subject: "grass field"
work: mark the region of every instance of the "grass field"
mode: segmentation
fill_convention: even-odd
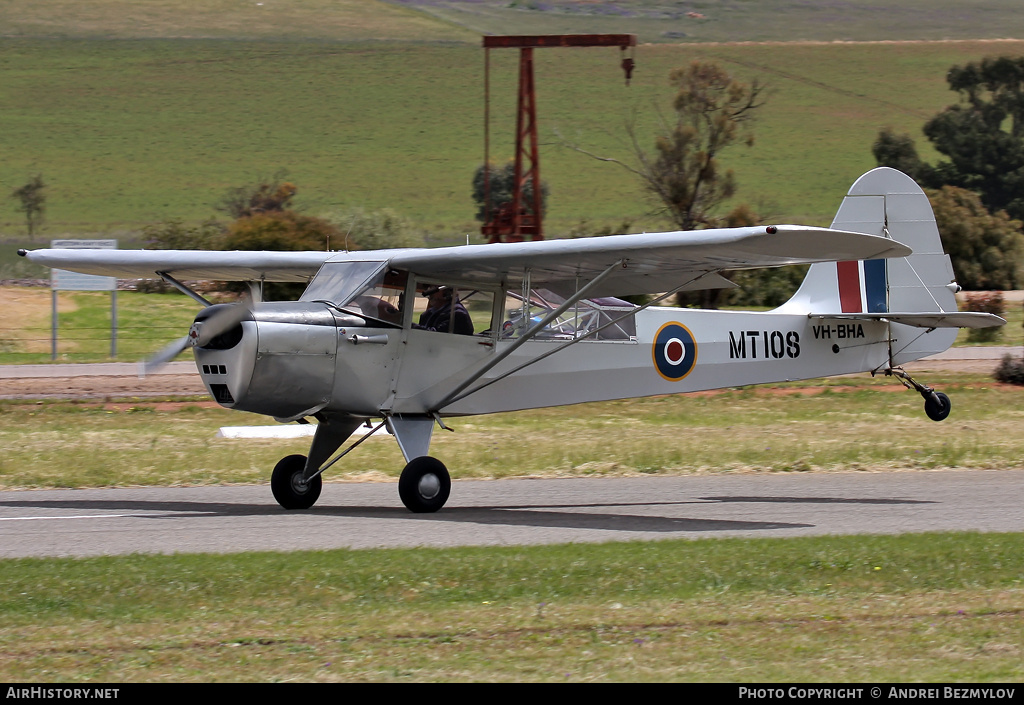
[[[1019,683],[1023,676],[1021,602],[1024,583],[1024,537],[1020,534],[934,534],[891,537],[829,537],[774,540],[702,540],[567,546],[309,552],[0,561],[5,589],[0,596],[0,680],[11,683],[262,682],[589,682],[838,683]]]
[[[1024,439],[1019,432],[1024,415],[1024,388],[995,385],[982,376],[932,374],[927,380],[952,398],[953,415],[939,426],[924,415],[921,397],[882,378],[850,377],[815,383],[725,390],[714,394],[678,395],[475,417],[450,422],[456,433],[435,435],[430,452],[451,465],[454,477],[479,478],[838,471],[910,471],[952,468],[1004,469],[1024,467]],[[114,409],[97,403],[0,401],[0,448],[0,488],[103,487],[134,485],[193,485],[267,482],[273,465],[284,455],[307,452],[309,439],[252,441],[216,438],[217,428],[227,425],[259,425],[269,423],[266,417],[191,404],[160,410],[148,402],[130,400]],[[382,435],[326,473],[325,481],[395,480],[404,464],[397,446]],[[895,431],[878,437],[879,426]]]
[[[40,172],[48,183],[48,215],[39,243],[57,235],[100,232],[123,239],[123,247],[137,237],[137,228],[174,217],[197,221],[217,214],[213,207],[230,187],[253,182],[284,167],[299,187],[298,205],[313,215],[356,207],[393,207],[433,236],[432,242],[461,241],[477,229],[469,194],[471,174],[483,158],[483,52],[463,27],[430,19],[416,9],[421,3],[265,3],[278,16],[265,26],[231,10],[232,3],[197,4],[206,8],[174,24],[178,6],[168,2],[37,3],[20,15],[13,4],[0,5],[11,30],[0,40],[0,188],[9,192]],[[669,95],[666,78],[670,69],[698,58],[715,60],[746,78],[760,77],[771,86],[770,102],[760,111],[756,145],[724,157],[738,173],[742,197],[775,221],[827,224],[850,183],[873,164],[869,146],[882,126],[918,135],[923,153],[929,150],[919,128],[926,119],[954,100],[943,79],[949,67],[995,54],[1021,55],[1024,41],[943,41],[930,43],[658,44],[637,48],[638,68],[628,89],[618,67],[618,51],[547,50],[536,53],[543,177],[551,184],[548,224],[552,235],[609,226],[651,230],[662,227],[631,174],[563,147],[570,140],[604,155],[629,158],[622,123],[636,110],[641,132],[648,131]],[[514,52],[492,52],[492,155],[500,159],[511,155],[517,58]],[[785,2],[767,4],[793,28],[821,22]],[[1013,36],[1010,14],[985,15],[1011,3],[979,6],[975,16]],[[0,231],[11,237],[23,231],[10,199],[0,208]],[[922,2],[905,2],[892,12],[909,28]],[[431,3],[433,16],[467,11],[468,3]],[[721,3],[737,19],[761,3]],[[661,3],[618,3],[638,11],[660,11]],[[486,14],[499,3],[473,4],[474,11]],[[49,30],[42,17],[69,17]],[[629,31],[630,15],[621,15],[618,31]],[[862,3],[845,3],[843,13],[865,7]],[[279,27],[272,39],[260,27]],[[492,20],[508,32],[508,19]]]

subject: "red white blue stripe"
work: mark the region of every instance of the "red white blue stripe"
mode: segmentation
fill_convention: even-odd
[[[837,263],[837,269],[840,304],[842,313],[881,313],[888,312],[887,293],[887,266],[884,258],[864,261],[846,261]]]

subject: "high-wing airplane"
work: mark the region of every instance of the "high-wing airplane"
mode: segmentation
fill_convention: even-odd
[[[780,225],[437,248],[347,252],[138,251],[45,249],[19,253],[49,267],[124,278],[161,277],[204,305],[187,335],[161,352],[155,362],[171,359],[190,345],[208,393],[223,406],[270,416],[281,422],[318,422],[308,455],[282,458],[270,476],[273,495],[284,509],[307,509],[320,497],[322,473],[382,426],[395,436],[407,463],[398,482],[401,501],[413,512],[437,512],[449,498],[451,479],[443,462],[428,455],[433,429],[452,417],[865,372],[891,374],[924,397],[927,416],[942,421],[951,410],[949,397],[912,379],[900,365],[948,349],[960,327],[995,327],[1006,322],[991,314],[957,312],[952,264],[942,248],[928,199],[914,181],[897,170],[878,167],[854,182],[830,228]],[[713,311],[658,306],[678,291],[732,286],[721,271],[810,263],[803,285],[787,303],[769,312]],[[185,279],[250,281],[254,303],[212,305],[182,283]],[[309,282],[298,302],[261,302],[262,281]],[[654,293],[651,302],[638,307],[618,297]],[[342,451],[342,447],[362,424],[373,429]]]

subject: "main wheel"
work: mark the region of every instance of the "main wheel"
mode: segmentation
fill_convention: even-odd
[[[399,494],[402,501],[409,510],[415,513],[432,513],[442,508],[450,495],[451,484],[450,475],[442,462],[430,456],[421,456],[410,461],[402,471],[399,483]]]
[[[948,416],[951,410],[951,402],[949,398],[946,394],[939,392],[925,396],[925,411],[929,418],[935,421],[942,421]]]
[[[271,479],[271,487],[274,497],[282,507],[289,510],[296,509],[306,509],[314,505],[322,492],[322,480],[320,474],[307,481],[303,480],[303,473],[306,461],[306,456],[300,455],[290,455],[278,462],[273,471]]]

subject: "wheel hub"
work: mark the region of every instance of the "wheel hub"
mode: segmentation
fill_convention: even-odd
[[[309,490],[309,483],[303,477],[303,472],[300,471],[292,475],[291,480],[291,486],[294,492],[299,495],[304,494]]]
[[[427,473],[421,477],[417,486],[418,492],[420,496],[427,500],[433,499],[440,492],[441,486],[440,480],[436,474],[432,473]]]

